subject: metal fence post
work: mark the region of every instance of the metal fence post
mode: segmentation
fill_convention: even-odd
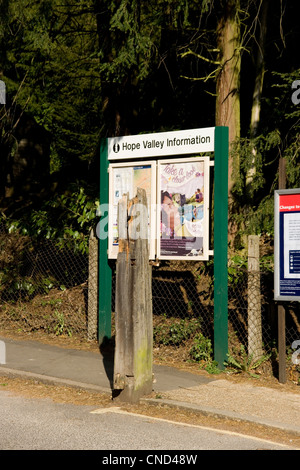
[[[111,339],[111,308],[112,278],[112,271],[108,259],[108,234],[107,237],[100,237],[99,240],[99,311],[98,334],[98,340],[100,344],[106,339]],[[107,139],[102,139],[100,145],[100,202],[101,206],[109,203],[109,191],[108,158]],[[101,214],[100,219],[106,215],[107,214]]]
[[[229,150],[228,143],[228,127],[220,127],[215,127],[215,163],[214,170],[215,174],[214,185],[214,357],[220,369],[224,369],[224,362],[227,358],[228,348],[228,254],[228,154]]]

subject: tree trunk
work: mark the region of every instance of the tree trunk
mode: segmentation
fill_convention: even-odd
[[[225,12],[219,20],[217,30],[217,38],[221,68],[217,79],[216,118],[216,126],[229,126],[229,146],[231,147],[233,142],[240,137],[240,71],[241,67],[240,54],[240,32],[239,9],[239,1],[235,0],[228,0],[226,5]],[[234,184],[234,167],[232,153],[230,150],[229,155],[229,172],[228,179],[229,203],[232,198],[232,191]],[[236,169],[239,172],[239,162],[235,161]]]
[[[264,52],[266,35],[267,25],[267,15],[269,3],[269,0],[263,0],[260,18],[260,29],[258,43],[258,48],[256,66],[256,75],[253,94],[250,130],[250,139],[254,139],[257,135],[257,131],[260,119],[261,103],[264,75],[265,70],[264,67]],[[253,143],[252,150],[252,158],[250,166],[247,172],[246,181],[246,185],[248,197],[251,197],[252,193],[252,185],[256,172],[256,156],[257,152]]]

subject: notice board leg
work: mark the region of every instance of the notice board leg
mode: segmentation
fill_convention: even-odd
[[[285,329],[286,325],[285,318],[285,308],[282,304],[278,304],[278,343],[279,365],[279,383],[286,383],[286,338]]]
[[[224,362],[227,358],[228,348],[228,252],[228,127],[215,127],[215,174],[214,217],[214,357],[220,369],[224,369]]]
[[[112,270],[109,262],[107,250],[108,250],[108,242],[107,237],[102,234],[99,238],[99,310],[98,333],[98,342],[101,344],[105,340],[111,338],[111,321],[112,289]],[[100,203],[102,207],[108,206],[109,198],[108,156],[107,143],[106,139],[102,139],[100,146]],[[104,218],[107,214],[103,213],[99,219]]]

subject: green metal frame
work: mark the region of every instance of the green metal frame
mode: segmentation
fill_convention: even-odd
[[[220,369],[224,369],[224,362],[227,358],[228,348],[228,174],[229,140],[228,127],[215,127],[215,134],[214,165],[214,357]]]
[[[228,144],[228,127],[220,127],[215,127],[214,170],[214,358],[220,369],[224,369],[224,362],[227,358],[228,348],[228,238],[228,155],[229,151]],[[99,239],[99,316],[98,339],[100,343],[111,337],[111,302],[112,280],[112,270],[108,258],[108,239]],[[107,139],[101,140],[100,157],[100,204],[108,204],[109,200],[108,154]]]
[[[112,270],[109,263],[107,251],[108,251],[108,237],[103,239],[99,239],[99,295],[98,340],[101,345],[106,339],[111,339],[111,307],[112,303],[111,299],[112,295]],[[107,139],[102,139],[100,145],[100,204],[109,204],[109,188],[108,165],[109,165],[108,156]],[[100,218],[106,216],[103,213]]]

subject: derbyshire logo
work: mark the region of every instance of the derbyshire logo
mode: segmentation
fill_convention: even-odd
[[[6,88],[5,84],[1,79],[0,82],[0,104],[5,105],[6,103]]]
[[[116,154],[117,153],[120,151],[120,145],[117,143],[116,142],[113,146],[113,150]]]

